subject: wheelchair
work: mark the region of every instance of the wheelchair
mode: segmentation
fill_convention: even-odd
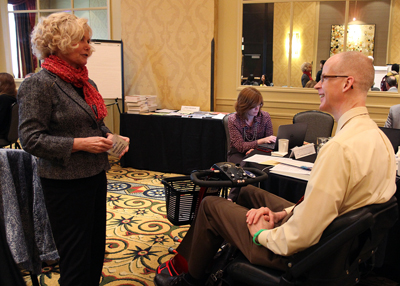
[[[393,197],[386,203],[366,206],[349,212],[337,218],[327,227],[318,243],[305,250],[288,257],[287,268],[285,272],[251,264],[242,254],[237,255],[225,268],[223,280],[225,285],[266,285],[270,286],[275,285],[285,286],[294,285],[341,285],[341,286],[358,284],[362,275],[367,273],[380,263],[377,258],[379,252],[385,251],[385,243],[382,243],[389,230],[395,223],[398,218],[397,198]]]
[[[385,246],[384,240],[388,232],[398,219],[398,207],[397,200],[394,195],[387,203],[370,205],[349,212],[336,218],[324,231],[318,243],[287,258],[287,271],[282,271],[252,264],[233,246],[225,245],[220,255],[214,262],[207,285],[230,286],[257,286],[261,285],[272,286],[307,285],[339,285],[344,286],[357,284],[362,276],[370,271],[375,267],[381,266],[378,256],[384,254]],[[191,181],[197,185],[211,187],[247,185],[248,181],[243,182],[238,184],[229,179],[220,177],[216,180],[210,180],[204,181],[204,176],[209,175],[208,171],[191,173]],[[257,173],[260,177],[257,181],[267,178],[263,174]]]

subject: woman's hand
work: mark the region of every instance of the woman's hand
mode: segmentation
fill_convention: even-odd
[[[246,154],[247,155],[251,153],[254,149],[251,149],[247,151]]]
[[[73,145],[72,152],[83,151],[85,151],[91,153],[101,153],[105,152],[111,148],[112,148],[113,143],[111,139],[98,136],[97,136],[92,137],[80,138],[75,138],[74,141]]]
[[[271,143],[276,142],[276,136],[270,135],[272,136],[265,137],[264,139],[264,143]]]
[[[270,136],[263,138],[257,140],[257,144],[259,145],[269,143],[276,142],[276,136],[270,135],[272,136]]]

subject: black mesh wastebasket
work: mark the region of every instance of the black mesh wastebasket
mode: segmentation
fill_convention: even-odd
[[[219,196],[220,192],[220,188],[216,187],[211,188],[201,187],[195,184],[191,181],[190,176],[182,176],[180,177],[166,178],[162,180],[165,190],[167,214],[168,220],[175,225],[191,224],[196,215],[199,204],[204,196],[213,195]]]

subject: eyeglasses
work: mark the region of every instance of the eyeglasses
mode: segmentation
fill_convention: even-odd
[[[325,78],[331,78],[346,77],[350,77],[347,75],[323,75],[322,73],[321,78],[321,84],[323,83]],[[353,85],[351,85],[351,89],[353,89]]]
[[[322,73],[321,78],[321,83],[323,83],[325,78],[332,78],[345,77],[349,77],[346,75],[323,75]]]

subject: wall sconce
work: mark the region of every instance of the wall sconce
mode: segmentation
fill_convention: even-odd
[[[301,44],[300,37],[300,33],[298,32],[293,32],[292,45],[292,56],[293,58],[297,58],[300,56]],[[289,55],[289,39],[290,33],[288,33],[288,37],[286,39],[286,44],[287,58]]]

